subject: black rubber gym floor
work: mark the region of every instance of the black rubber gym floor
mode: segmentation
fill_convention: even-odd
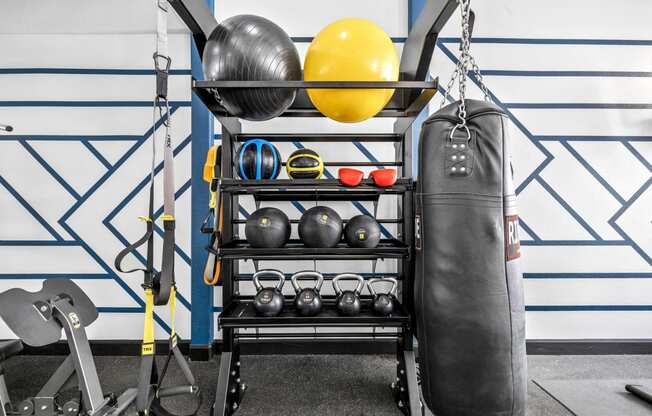
[[[395,406],[388,387],[393,378],[395,361],[392,356],[332,355],[286,355],[282,356],[242,356],[242,378],[249,387],[238,415],[274,415],[402,415]],[[529,358],[530,379],[581,379],[648,378],[652,376],[652,356],[535,356]],[[46,356],[17,356],[5,363],[10,392],[15,400],[35,393],[63,358]],[[120,392],[126,388],[135,385],[138,367],[138,357],[95,357],[100,378],[106,391]],[[208,415],[210,405],[214,398],[218,367],[218,359],[211,362],[195,362],[191,365],[203,391],[203,403],[200,415]],[[571,414],[534,384],[529,383],[528,416],[566,416]],[[171,410],[186,411],[191,403],[181,398],[167,404]],[[171,367],[168,382],[172,383],[182,377],[176,368]]]

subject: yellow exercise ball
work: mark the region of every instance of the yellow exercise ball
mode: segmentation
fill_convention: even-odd
[[[399,76],[399,60],[394,44],[388,35],[376,24],[368,20],[356,18],[347,18],[332,23],[319,32],[308,49],[304,65],[304,80],[309,81],[397,81]],[[374,116],[385,107],[394,93],[394,89],[308,89],[308,94],[315,107],[324,115],[336,121],[348,123],[360,122]]]

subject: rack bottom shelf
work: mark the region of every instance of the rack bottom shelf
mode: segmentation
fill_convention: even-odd
[[[335,299],[325,298],[321,313],[315,316],[307,317],[299,316],[291,298],[287,298],[282,313],[275,317],[262,317],[258,315],[251,300],[237,300],[228,305],[220,315],[218,320],[220,328],[259,328],[282,327],[400,327],[410,324],[410,316],[399,302],[395,302],[395,312],[389,316],[378,316],[373,313],[370,299],[362,299],[362,310],[358,316],[342,316],[336,311]]]

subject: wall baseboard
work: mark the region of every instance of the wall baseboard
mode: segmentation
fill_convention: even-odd
[[[589,339],[587,340],[529,340],[527,343],[527,354],[530,355],[643,355],[652,354],[652,340],[648,339],[631,339],[603,340]]]
[[[94,356],[139,356],[141,353],[141,342],[134,340],[103,340],[99,341],[90,341],[91,349]],[[66,341],[60,341],[43,347],[31,347],[25,344],[22,354],[27,355],[65,355],[69,354],[69,349]],[[169,345],[168,341],[156,341],[156,355],[163,355],[167,354],[169,350]],[[185,356],[190,352],[190,342],[181,340],[178,344],[181,351]]]
[[[331,341],[321,340],[317,342],[304,339],[295,340],[263,340],[255,342],[240,341],[241,355],[289,354],[396,354],[396,340],[361,340]],[[644,339],[618,340],[531,340],[527,341],[527,355],[652,355],[652,340]],[[128,340],[113,340],[111,341],[91,341],[91,346],[94,356],[139,356],[141,348],[140,341]],[[195,361],[206,361],[222,352],[222,341],[215,341],[212,346],[192,345],[187,341],[183,341],[178,343],[181,351]],[[64,340],[47,346],[37,348],[25,346],[23,355],[64,355],[69,353],[68,346]],[[168,341],[158,341],[156,347],[157,354],[164,355],[168,353]]]

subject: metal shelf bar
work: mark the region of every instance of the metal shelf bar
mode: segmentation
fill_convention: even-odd
[[[379,223],[390,224],[399,224],[403,222],[403,218],[396,218],[394,219],[377,219],[375,220]],[[246,224],[247,220],[245,219],[233,219],[231,222],[234,224]],[[290,223],[293,224],[297,224],[301,221],[298,219],[290,219]],[[342,219],[343,223],[346,224],[349,220],[347,219]]]
[[[258,260],[287,260],[291,259],[302,260],[370,260],[386,258],[394,258],[398,259],[407,258],[410,253],[410,247],[397,239],[382,239],[377,248],[351,248],[342,243],[332,248],[315,248],[305,247],[299,240],[290,240],[286,246],[279,248],[253,248],[244,240],[234,240],[221,246],[216,255],[225,260],[247,259]],[[206,247],[209,251],[214,252],[211,247]]]
[[[435,81],[289,81],[267,80],[258,81],[248,80],[239,81],[235,80],[205,81],[194,80],[193,84],[193,88],[198,89],[211,89],[215,88],[224,89],[245,89],[249,88],[264,89],[355,89],[426,89],[437,90],[439,82]]]
[[[257,334],[241,333],[236,335],[236,338],[246,340],[269,339],[290,339],[294,338],[298,339],[313,338],[344,339],[356,338],[367,339],[395,339],[402,334],[399,332],[350,332],[339,333],[321,332],[313,332],[311,333],[267,333]]]
[[[252,138],[264,138],[269,141],[276,142],[292,142],[296,141],[307,142],[326,142],[331,143],[335,142],[339,143],[344,142],[348,143],[353,141],[364,142],[400,142],[403,136],[399,134],[355,133],[356,134],[333,133],[309,134],[311,133],[289,133],[277,134],[261,133],[259,134],[253,133],[235,135],[234,142],[243,142]]]
[[[278,327],[282,328],[299,327],[401,327],[409,324],[410,318],[399,302],[395,302],[395,312],[389,316],[382,316],[374,315],[371,311],[370,300],[362,299],[362,310],[358,316],[342,316],[337,313],[334,299],[324,299],[324,305],[320,314],[311,317],[299,316],[291,302],[287,302],[281,314],[275,317],[262,317],[257,315],[252,301],[235,300],[225,308],[218,319],[218,323],[221,328],[271,328]]]

